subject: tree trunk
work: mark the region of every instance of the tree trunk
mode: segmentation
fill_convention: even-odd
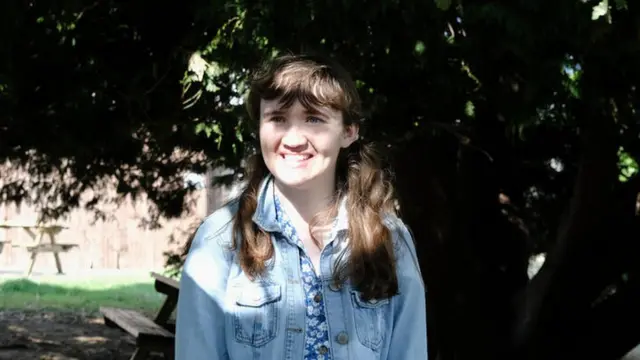
[[[599,239],[607,235],[611,224],[607,222],[607,212],[611,210],[613,190],[617,175],[616,162],[616,147],[613,121],[609,118],[597,115],[588,121],[583,134],[584,146],[575,183],[573,195],[569,205],[565,219],[561,226],[555,246],[547,255],[545,263],[536,276],[516,300],[517,316],[514,326],[514,345],[518,358],[527,359],[544,359],[565,358],[566,354],[562,354],[563,344],[567,342],[567,331],[582,322],[581,317],[588,313],[592,301],[595,297],[593,292],[602,289],[594,281],[593,277],[586,274],[589,264],[584,263],[585,258]],[[584,116],[594,116],[585,112]]]
[[[513,316],[510,300],[517,289],[526,283],[526,258],[523,254],[523,240],[500,213],[498,198],[499,188],[496,179],[500,175],[493,160],[483,151],[479,151],[476,145],[469,147],[449,138],[436,137],[409,144],[394,161],[403,217],[413,231],[427,287],[428,329],[430,359],[493,359],[508,358],[505,343],[510,337],[510,323]],[[496,139],[502,132],[486,128],[484,139],[491,153],[504,153],[505,141]],[[410,193],[401,190],[410,189]]]

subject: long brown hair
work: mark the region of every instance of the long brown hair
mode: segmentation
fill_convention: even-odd
[[[394,192],[387,172],[383,170],[380,158],[373,145],[357,141],[346,149],[342,149],[338,159],[336,175],[336,193],[331,206],[326,213],[336,216],[341,199],[346,195],[348,215],[348,262],[337,261],[333,279],[335,284],[342,285],[348,278],[364,299],[379,299],[391,297],[398,292],[395,258],[391,232],[383,223],[384,214],[394,213]],[[284,55],[265,63],[253,74],[246,104],[252,124],[258,129],[260,118],[260,101],[279,98],[283,106],[290,106],[296,99],[305,107],[329,106],[342,112],[344,125],[361,125],[362,115],[361,103],[355,84],[347,72],[338,64],[328,59],[307,55]],[[274,249],[269,234],[257,226],[252,220],[257,204],[257,194],[261,183],[269,173],[260,153],[250,158],[247,166],[248,184],[239,197],[239,209],[234,219],[233,232],[238,235],[233,242],[234,249],[238,249],[239,263],[246,274],[251,277],[258,277],[265,273],[265,262],[273,257]],[[317,215],[310,224],[312,230],[320,221]]]

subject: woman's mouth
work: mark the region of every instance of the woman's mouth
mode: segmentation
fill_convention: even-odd
[[[282,154],[280,155],[287,165],[294,167],[298,167],[303,166],[314,156],[310,154]]]

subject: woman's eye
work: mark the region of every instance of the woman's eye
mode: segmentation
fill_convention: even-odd
[[[322,123],[325,121],[321,118],[313,116],[309,116],[307,119],[309,122],[314,123]]]
[[[270,121],[280,123],[285,121],[285,118],[281,116],[273,116],[275,117],[271,117]]]

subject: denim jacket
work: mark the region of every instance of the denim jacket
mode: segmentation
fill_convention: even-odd
[[[177,312],[175,348],[176,360],[302,360],[305,341],[305,300],[300,275],[298,247],[272,236],[274,256],[267,264],[267,274],[253,281],[246,276],[239,265],[236,252],[231,250],[233,217],[238,208],[237,200],[216,211],[205,219],[195,235],[182,272]],[[405,225],[396,217],[385,217],[385,225],[392,231],[397,264],[399,294],[388,299],[364,301],[348,281],[342,286],[337,287],[332,284],[332,274],[335,262],[347,248],[347,210],[342,205],[331,235],[321,254],[319,275],[322,280],[332,359],[337,360],[383,359],[388,360],[427,360],[425,289],[420,272],[413,242]],[[273,192],[273,180],[269,177],[262,183],[258,195],[258,205],[252,220],[260,227],[271,234],[279,230],[276,220]]]

